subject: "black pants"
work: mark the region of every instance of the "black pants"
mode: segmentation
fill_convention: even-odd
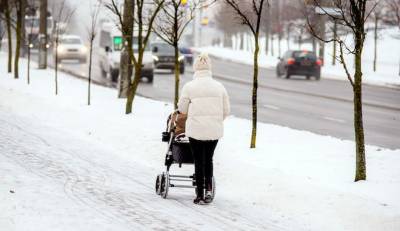
[[[204,194],[204,184],[206,187],[206,189],[210,190],[212,186],[213,168],[213,157],[214,151],[218,142],[218,140],[203,141],[194,139],[193,138],[189,138],[191,149],[194,156],[195,168],[195,173],[197,189],[197,195],[203,198]]]

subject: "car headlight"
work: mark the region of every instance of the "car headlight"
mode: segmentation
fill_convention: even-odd
[[[58,54],[59,53],[63,53],[65,50],[63,46],[58,46],[57,49]]]
[[[159,60],[158,56],[154,55],[152,57],[154,61],[159,61]]]
[[[87,51],[87,49],[84,45],[81,49],[82,54],[83,53],[86,53]]]
[[[185,57],[186,56],[180,55],[182,56],[179,56],[178,60],[181,61],[183,61]]]

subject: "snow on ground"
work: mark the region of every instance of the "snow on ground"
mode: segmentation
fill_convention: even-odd
[[[400,63],[400,33],[397,27],[395,28],[383,29],[379,32],[380,34],[378,42],[378,56],[377,72],[373,72],[374,42],[372,31],[367,34],[363,56],[363,73],[364,75],[363,82],[369,84],[385,86],[393,86],[400,87],[399,67]],[[213,56],[241,63],[253,65],[253,53],[249,52],[251,45],[245,42],[244,50],[224,48],[217,46],[212,46],[197,48],[194,50],[207,52]],[[325,65],[322,69],[322,78],[327,78],[348,81],[344,69],[340,63],[336,61],[336,65],[332,65],[333,43],[327,43],[325,49]],[[274,69],[278,61],[278,41],[274,41],[275,45],[275,56],[265,54],[265,38],[260,38],[261,50],[260,59],[259,63],[261,67]],[[311,44],[305,43],[299,48],[298,44],[290,41],[290,49],[312,49]],[[351,55],[345,55],[350,71],[354,71],[353,59]],[[288,48],[287,40],[281,40],[281,57]],[[251,37],[245,37],[246,41],[251,40]],[[234,38],[233,47],[237,48]],[[336,51],[339,52],[339,47]]]
[[[194,192],[190,189],[172,189],[168,200],[162,199],[153,192],[155,176],[163,170],[165,144],[161,142],[161,131],[165,129],[166,116],[172,111],[172,104],[136,97],[133,115],[124,115],[124,100],[117,99],[115,90],[93,85],[92,107],[86,105],[86,83],[62,73],[60,77],[60,95],[54,96],[53,70],[32,70],[31,86],[27,85],[25,79],[15,80],[7,73],[3,64],[0,68],[0,191],[0,227],[10,230],[217,230],[379,230],[396,231],[400,229],[400,150],[389,150],[367,145],[368,181],[354,183],[354,142],[337,139],[269,124],[259,124],[258,149],[249,150],[250,124],[247,120],[229,117],[226,122],[226,135],[219,144],[215,156],[215,173],[217,181],[217,194],[215,202],[208,206],[197,206],[192,203]],[[187,166],[182,169],[173,168],[172,171],[192,174],[193,166]],[[0,53],[0,62],[5,63],[4,53]]]

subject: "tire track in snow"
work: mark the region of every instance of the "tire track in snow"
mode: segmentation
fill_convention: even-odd
[[[1,137],[7,137],[6,139],[2,139],[0,143],[7,144],[1,152],[5,156],[15,161],[30,172],[34,173],[40,177],[45,178],[50,178],[55,181],[63,183],[65,192],[91,208],[95,209],[99,207],[99,202],[103,202],[107,206],[103,206],[104,210],[96,210],[107,217],[109,221],[121,220],[129,224],[129,228],[136,225],[138,229],[151,226],[154,223],[164,225],[160,228],[172,229],[183,225],[180,224],[173,224],[166,219],[159,218],[150,211],[142,208],[143,201],[132,201],[132,204],[127,204],[121,199],[118,204],[113,202],[119,202],[114,198],[106,197],[106,195],[118,195],[110,189],[106,189],[102,188],[102,182],[98,180],[99,173],[91,169],[85,168],[79,163],[79,169],[70,170],[63,162],[55,160],[47,160],[38,155],[33,152],[22,150],[18,143],[28,142],[34,136],[29,137],[21,130],[12,134],[3,134],[2,131],[10,131],[9,127],[5,127],[4,120],[0,127],[0,133]],[[42,145],[37,151],[45,157],[51,157],[43,152],[49,151],[60,157],[60,152],[56,153],[48,147]],[[183,229],[189,230],[189,227],[184,227]],[[121,211],[129,211],[122,214]],[[96,170],[95,166],[91,167]]]
[[[49,141],[26,129],[27,124],[20,126],[1,119],[2,121],[1,131],[6,131],[15,128],[17,134],[11,134],[6,141],[10,146],[4,150],[13,149],[17,154],[19,164],[35,174],[61,182],[67,195],[76,201],[95,210],[110,222],[118,221],[123,224],[129,224],[130,228],[134,224],[139,224],[137,228],[150,227],[154,230],[193,230],[202,229],[202,224],[198,223],[194,229],[191,223],[183,224],[177,219],[173,219],[173,214],[167,214],[161,212],[165,206],[174,206],[184,211],[190,210],[201,220],[207,222],[214,227],[223,230],[286,230],[285,228],[269,220],[257,221],[251,220],[234,212],[224,211],[212,205],[207,206],[207,210],[193,206],[190,202],[186,203],[178,200],[160,200],[158,205],[147,201],[139,196],[135,192],[124,189],[111,188],[110,179],[124,178],[129,180],[133,190],[140,188],[140,194],[149,194],[156,197],[153,187],[142,180],[149,175],[136,177],[128,176],[144,173],[130,169],[123,169],[115,170],[101,163],[97,163],[81,154],[77,155],[76,151],[57,146],[51,145]],[[19,143],[37,145],[41,146],[39,154],[35,154],[34,150],[21,152]],[[55,155],[50,155],[45,151],[58,153],[57,158],[62,157],[62,160],[51,158]],[[12,159],[16,159],[14,155],[9,153],[7,156]],[[24,121],[17,121],[17,124],[24,124]],[[74,163],[68,165],[69,161]],[[2,134],[3,138],[7,134]]]

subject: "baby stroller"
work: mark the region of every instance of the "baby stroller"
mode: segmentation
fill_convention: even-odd
[[[180,168],[184,164],[194,165],[194,160],[192,152],[190,147],[189,140],[185,135],[184,131],[186,119],[186,115],[180,114],[177,110],[168,117],[167,123],[167,127],[166,131],[162,133],[162,141],[168,143],[168,146],[165,158],[166,171],[156,177],[155,190],[157,194],[163,198],[167,198],[170,187],[185,188],[194,188],[197,193],[196,186],[195,174],[187,176],[183,175],[173,175],[169,173],[170,169],[173,164],[177,164]],[[212,200],[214,199],[216,186],[214,176],[212,182]]]

